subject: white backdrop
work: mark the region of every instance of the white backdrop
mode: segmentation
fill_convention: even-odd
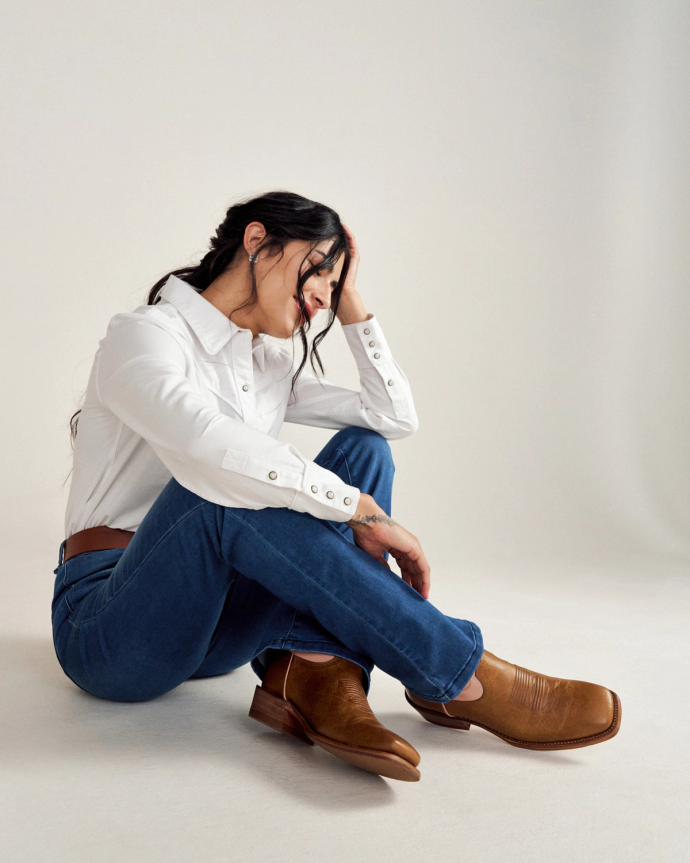
[[[688,745],[686,741],[690,535],[689,291],[690,9],[686,0],[308,0],[244,2],[233,0],[21,0],[0,9],[2,280],[2,473],[0,485],[0,854],[6,863],[175,863],[255,860],[416,863],[434,857],[490,863],[684,863],[687,859]],[[455,733],[424,722],[405,705],[399,682],[376,670],[370,703],[381,721],[411,741],[423,757],[421,783],[390,783],[270,731],[246,717],[256,680],[248,666],[214,679],[189,681],[151,703],[119,704],[87,696],[66,678],[56,660],[50,630],[50,604],[70,466],[68,421],[85,387],[94,352],[112,314],[138,306],[159,276],[196,258],[235,198],[276,188],[290,189],[334,206],[357,235],[362,255],[359,288],[411,382],[421,422],[417,434],[392,444],[397,467],[393,515],[419,536],[432,568],[432,600],[443,612],[477,621],[492,653],[546,674],[595,681],[616,690],[624,706],[621,734],[603,746],[553,753],[516,750],[479,728]],[[356,387],[356,371],[338,323],[321,347],[330,379]],[[313,457],[332,432],[286,425],[282,435]]]
[[[22,554],[38,552],[52,565],[60,539],[69,460],[67,422],[84,388],[94,351],[113,313],[137,306],[158,276],[198,255],[234,197],[276,188],[290,189],[332,205],[357,235],[362,255],[359,284],[367,309],[378,316],[414,391],[421,424],[416,436],[392,443],[397,466],[393,515],[420,537],[431,564],[473,565],[496,562],[686,559],[690,550],[688,340],[690,10],[683,0],[424,2],[238,2],[122,0],[118,3],[26,0],[2,11],[3,132],[0,141],[2,182],[3,548]],[[356,387],[355,371],[337,323],[323,348],[329,378]],[[313,457],[331,433],[286,426],[284,435]]]

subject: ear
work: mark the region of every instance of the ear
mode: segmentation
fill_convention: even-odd
[[[261,245],[267,234],[265,227],[261,222],[255,221],[248,224],[245,229],[243,242],[246,253],[253,253]]]

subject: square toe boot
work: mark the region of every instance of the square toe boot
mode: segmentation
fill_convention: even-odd
[[[608,740],[617,734],[621,719],[621,704],[616,694],[602,686],[586,682],[549,677],[507,662],[485,651],[475,673],[483,687],[483,694],[474,701],[453,701],[438,703],[426,701],[406,690],[406,699],[424,718],[435,724],[468,730],[472,724],[486,729],[514,746],[538,750],[557,750],[584,747]]]
[[[336,756],[360,768],[391,778],[406,781],[419,781],[419,755],[409,743],[380,723],[369,706],[362,684],[362,669],[354,663],[339,657],[323,662],[311,662],[287,652],[267,667],[261,686],[257,686],[249,716],[271,727],[311,745],[316,744]]]

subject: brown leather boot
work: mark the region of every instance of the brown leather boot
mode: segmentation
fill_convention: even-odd
[[[406,690],[406,699],[428,721],[440,725],[468,730],[471,725],[481,726],[514,746],[538,750],[554,750],[584,747],[608,740],[618,734],[621,718],[621,706],[617,695],[604,687],[586,682],[554,678],[533,672],[502,660],[485,650],[475,673],[484,688],[482,696],[474,701],[427,702]]]
[[[411,745],[379,722],[368,704],[362,684],[362,669],[354,663],[339,657],[323,662],[310,662],[287,652],[268,667],[261,686],[257,686],[249,716],[271,727],[311,745],[317,744],[332,754],[363,769],[391,778],[406,781],[417,781],[421,777],[417,767],[421,758]]]

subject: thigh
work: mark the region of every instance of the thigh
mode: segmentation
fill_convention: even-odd
[[[263,573],[253,568],[258,555],[255,529],[236,516],[251,513],[274,526],[269,531],[276,536],[286,518],[291,522],[285,542],[301,545],[315,523],[331,535],[327,525],[304,515],[276,509],[256,511],[226,509],[192,494],[172,479],[147,514],[127,549],[86,553],[58,566],[53,611],[54,636],[57,656],[66,674],[79,686],[94,695],[117,701],[146,700],[165,693],[189,678],[224,674],[252,660],[266,649],[279,649],[287,642],[298,618],[295,608],[261,584]],[[234,564],[238,548],[246,548],[245,560],[255,577],[246,577]],[[301,620],[311,639],[324,636],[316,620]],[[228,520],[233,524],[232,539],[223,544],[223,526]]]
[[[221,614],[202,663],[190,677],[199,678],[225,674],[250,662],[270,644],[279,649],[285,644],[292,631],[297,613],[295,609],[281,600],[257,582],[238,573],[227,594]]]
[[[216,515],[219,508],[186,490],[173,480],[161,493],[142,522],[126,550],[80,554],[58,567],[54,611],[56,653],[66,673],[78,686],[95,695],[112,700],[133,701],[150,699],[170,690],[189,677],[199,667],[207,653],[229,591],[239,573],[218,554]]]

